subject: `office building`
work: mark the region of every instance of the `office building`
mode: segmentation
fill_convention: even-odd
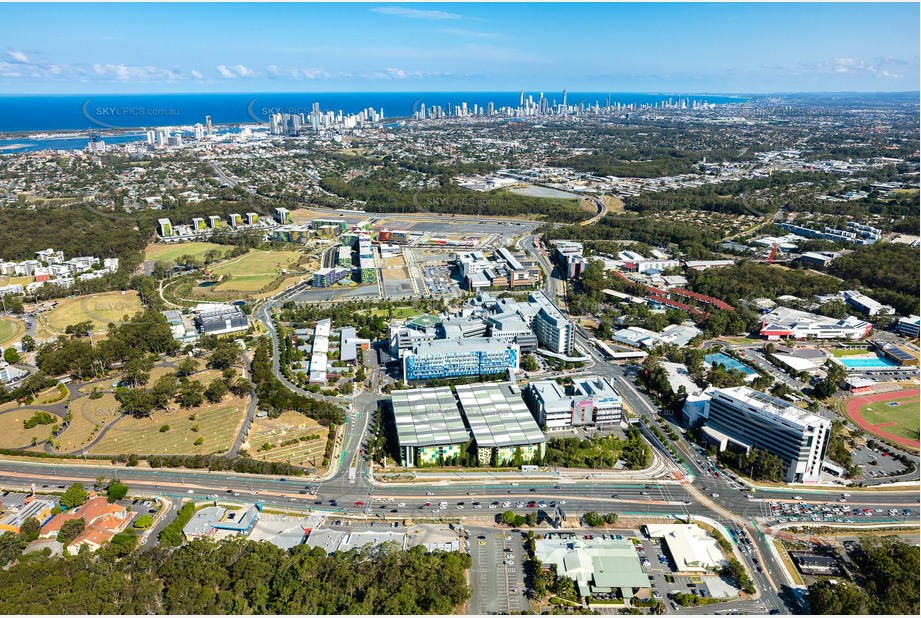
[[[0,531],[5,531],[17,534],[20,532],[21,526],[25,521],[31,518],[35,518],[40,524],[44,524],[51,516],[51,511],[57,506],[55,502],[49,499],[35,498],[30,496],[25,504],[15,512],[10,513],[0,520]]]
[[[545,453],[546,439],[523,401],[519,388],[513,383],[479,383],[457,386],[456,391],[465,419],[475,441],[478,459],[482,465],[530,463],[540,460]]]
[[[372,284],[377,282],[377,271],[373,257],[359,257],[359,270],[360,280],[362,284]]]
[[[329,268],[321,268],[314,273],[313,285],[316,287],[329,287],[349,277],[350,270],[346,268],[336,267]]]
[[[403,376],[405,382],[467,376],[484,376],[505,374],[510,371],[517,372],[519,367],[519,349],[517,345],[488,338],[473,338],[469,339],[445,339],[416,343],[410,351],[402,351]]]
[[[542,347],[554,353],[570,355],[573,349],[574,337],[574,329],[571,323],[566,319],[555,305],[543,292],[541,291],[529,295],[529,301],[535,304],[541,309],[534,315],[531,326]]]
[[[242,219],[241,215],[237,214],[229,214],[228,217],[228,221],[231,226],[235,228],[242,226]]]
[[[649,577],[644,571],[633,543],[629,540],[603,539],[599,534],[591,539],[583,539],[581,534],[574,539],[556,538],[538,538],[535,544],[535,555],[544,565],[554,566],[558,577],[568,577],[574,581],[580,597],[603,594],[614,595],[619,592],[622,599],[630,599],[642,590],[647,590],[652,586]]]
[[[350,246],[339,246],[337,252],[337,258],[336,265],[342,268],[351,268],[352,264],[352,250]]]
[[[921,316],[911,315],[912,316],[900,318],[896,327],[896,332],[911,338],[918,338],[921,331]]]
[[[259,223],[259,214],[252,212],[246,213],[247,223],[249,225],[255,225]]]
[[[777,456],[785,463],[785,482],[815,482],[819,480],[828,441],[831,423],[788,402],[744,386],[720,389],[707,389],[697,397],[689,397],[684,410],[686,423],[693,425],[700,419],[704,420],[703,436],[720,450],[726,449],[744,451],[757,447]]]
[[[646,524],[646,532],[651,539],[661,539],[665,546],[668,555],[675,569],[680,572],[696,572],[705,573],[709,571],[716,571],[726,565],[726,560],[716,539],[695,524]]]
[[[164,238],[171,237],[173,233],[172,225],[170,219],[166,218],[158,219],[158,234]]]
[[[248,330],[248,316],[238,306],[221,305],[215,305],[214,307],[198,312],[194,319],[197,328],[201,334],[218,335]]]
[[[460,456],[462,448],[469,440],[469,435],[450,387],[430,388],[393,391],[391,401],[400,452],[403,466],[408,466],[442,464],[446,461]]]
[[[281,225],[289,225],[293,223],[290,211],[285,208],[275,208],[275,218],[277,222]]]
[[[846,303],[866,315],[870,316],[874,316],[883,314],[890,315],[895,313],[894,308],[888,305],[884,305],[873,299],[855,290],[846,290],[839,292],[839,296],[843,298]]]
[[[530,383],[524,391],[524,398],[539,425],[547,430],[564,429],[585,426],[609,427],[619,425],[622,420],[622,398],[609,379],[597,376],[580,376],[575,379],[570,389],[565,389],[555,381],[547,380]]]
[[[872,328],[872,324],[852,316],[839,320],[785,307],[778,307],[763,317],[760,332],[761,336],[769,340],[779,340],[784,338],[801,339],[843,339],[856,340],[868,336]]]

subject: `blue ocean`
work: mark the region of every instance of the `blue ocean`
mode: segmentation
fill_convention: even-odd
[[[37,144],[47,140],[34,134],[55,131],[114,131],[122,134],[125,130],[169,126],[187,126],[205,122],[208,115],[214,125],[265,123],[272,113],[309,113],[316,102],[323,111],[341,111],[346,114],[359,112],[367,108],[382,109],[386,118],[408,117],[423,105],[427,108],[439,105],[446,110],[465,103],[471,110],[474,105],[485,107],[491,102],[498,108],[519,106],[520,92],[414,92],[337,93],[115,94],[89,95],[0,95],[0,153],[45,148],[71,148],[65,141],[85,144],[86,138],[76,135],[56,140],[60,144]],[[567,98],[568,105],[604,105],[609,96],[611,104],[651,104],[680,99],[713,103],[744,102],[746,98],[720,95],[676,93],[661,94],[639,93],[583,93],[569,92]],[[144,137],[139,131],[132,136],[104,137],[108,142],[129,141]],[[551,104],[562,102],[562,92],[544,92]],[[539,92],[526,92],[526,97],[539,98]],[[10,133],[24,133],[33,135],[7,135]]]

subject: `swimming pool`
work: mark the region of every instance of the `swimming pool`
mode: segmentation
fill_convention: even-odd
[[[704,356],[706,364],[711,366],[714,364],[723,365],[727,370],[734,369],[739,371],[746,375],[746,376],[757,375],[757,372],[733,358],[723,353],[716,353]]]
[[[886,358],[880,356],[873,358],[839,358],[837,360],[850,369],[884,369],[892,367],[898,367],[898,364]]]

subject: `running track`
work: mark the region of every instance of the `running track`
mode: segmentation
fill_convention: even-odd
[[[918,450],[921,445],[918,440],[913,440],[887,432],[882,428],[886,424],[874,425],[868,422],[860,413],[860,409],[867,404],[883,401],[906,398],[912,396],[917,397],[920,392],[916,389],[905,390],[867,395],[858,396],[848,400],[846,410],[847,416],[860,427],[866,431],[905,447]]]

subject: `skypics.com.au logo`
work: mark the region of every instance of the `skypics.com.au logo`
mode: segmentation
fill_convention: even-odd
[[[178,122],[181,114],[180,109],[173,107],[153,108],[141,106],[109,105],[94,103],[92,97],[85,100],[81,109],[81,113],[86,120],[96,126],[101,128],[118,130],[123,129],[160,125],[171,122]]]

